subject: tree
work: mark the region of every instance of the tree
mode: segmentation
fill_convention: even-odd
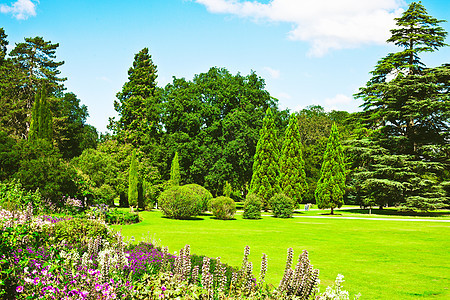
[[[136,150],[133,150],[132,155],[129,171],[128,190],[128,199],[130,207],[134,207],[138,206],[138,187],[139,183],[138,170],[138,162],[136,156]]]
[[[30,125],[29,140],[44,139],[52,143],[53,135],[53,120],[52,113],[49,107],[49,103],[48,103],[45,90],[42,90],[38,93],[36,93],[35,99],[33,107]]]
[[[250,186],[250,192],[260,196],[263,200],[266,209],[268,209],[268,201],[276,194],[281,192],[279,181],[279,169],[278,162],[279,154],[277,138],[275,133],[274,118],[272,110],[268,107],[263,123],[258,142],[254,159],[252,180]]]
[[[387,40],[402,48],[399,52],[391,53],[379,61],[372,73],[373,77],[360,91],[356,96],[363,99],[364,116],[367,127],[377,131],[376,138],[377,147],[381,149],[366,170],[364,176],[373,184],[371,188],[361,190],[365,194],[360,198],[366,198],[370,195],[374,195],[376,191],[399,189],[399,203],[413,209],[436,208],[441,207],[446,202],[443,189],[439,188],[443,182],[449,179],[449,173],[444,171],[450,168],[449,142],[450,136],[449,124],[450,112],[449,92],[450,82],[450,68],[448,64],[433,68],[427,68],[420,58],[420,53],[437,51],[440,47],[448,46],[444,43],[447,33],[439,25],[442,21],[428,15],[426,10],[420,2],[413,2],[397,21],[397,28],[391,30],[392,36]],[[385,172],[384,163],[386,161],[388,169],[397,168],[397,172]]]
[[[120,141],[133,144],[135,146],[143,146],[155,142],[160,132],[160,101],[159,90],[156,83],[157,75],[157,69],[153,62],[149,53],[148,48],[144,48],[134,56],[133,66],[128,70],[128,81],[124,84],[121,92],[117,93],[117,99],[114,103],[114,107],[120,117],[117,121],[111,118],[109,128],[114,130]]]
[[[341,207],[344,203],[343,198],[346,186],[345,183],[346,176],[345,171],[345,164],[342,145],[340,144],[339,133],[336,124],[333,124],[327,144],[326,150],[323,157],[321,172],[321,176],[317,184],[317,187],[315,193],[316,203],[320,209],[327,208],[331,208],[331,215],[335,207]]]
[[[291,114],[288,127],[284,136],[283,145],[279,162],[280,174],[280,183],[282,192],[296,203],[298,204],[302,203],[303,198],[308,188],[306,180],[305,165],[302,152],[302,147],[298,125],[298,118],[296,114]]]
[[[214,67],[207,72],[195,75],[192,81],[176,78],[166,86],[163,94],[162,113],[162,122],[166,132],[162,134],[162,147],[158,158],[154,160],[160,164],[159,168],[164,177],[170,179],[170,166],[175,150],[183,158],[180,162],[181,175],[185,183],[195,183],[206,187],[215,196],[222,194],[224,181],[228,181],[232,186],[234,191],[238,191],[245,196],[252,174],[253,159],[264,115],[268,107],[272,108],[275,116],[277,131],[284,131],[284,113],[276,110],[276,101],[265,89],[265,81],[254,72],[244,76],[240,74],[232,75],[227,69]]]
[[[179,167],[179,163],[178,152],[175,152],[174,158],[173,158],[171,166],[170,175],[170,185],[173,186],[179,186],[181,182],[180,171]]]

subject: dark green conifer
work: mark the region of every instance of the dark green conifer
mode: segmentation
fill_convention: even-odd
[[[295,203],[299,204],[303,201],[303,196],[306,192],[308,187],[306,181],[305,164],[303,157],[301,139],[298,124],[298,119],[296,114],[292,114],[289,120],[289,124],[285,134],[280,160],[280,183],[282,191],[285,195],[291,198]]]
[[[324,155],[321,170],[321,176],[317,184],[315,195],[316,203],[320,209],[327,208],[331,208],[331,215],[335,207],[341,207],[344,203],[343,197],[345,192],[345,165],[344,161],[343,148],[340,142],[338,130],[336,124],[333,124]]]
[[[139,183],[138,176],[138,164],[136,156],[136,150],[133,150],[132,155],[129,171],[128,200],[130,207],[136,207],[138,204],[138,181]]]
[[[176,152],[172,161],[170,175],[170,185],[173,186],[179,186],[181,181],[181,177],[179,167],[179,163],[178,152]]]
[[[29,136],[29,140],[44,139],[51,142],[53,137],[53,119],[51,111],[47,99],[45,89],[35,94],[35,100],[32,108],[32,112],[30,126]]]
[[[264,209],[268,210],[268,201],[276,194],[282,192],[279,183],[279,171],[278,160],[279,156],[278,143],[276,135],[276,130],[274,120],[274,116],[270,108],[268,108],[263,121],[263,126],[260,132],[260,137],[258,141],[254,158],[253,171],[250,187],[250,192],[257,195],[263,199]]]

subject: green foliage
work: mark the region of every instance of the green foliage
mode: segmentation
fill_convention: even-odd
[[[232,194],[233,191],[232,188],[231,184],[227,181],[226,181],[223,188],[223,195],[226,197],[230,198]]]
[[[396,19],[398,27],[391,30],[392,36],[387,40],[402,48],[398,52],[390,53],[379,61],[372,73],[372,77],[356,96],[364,100],[362,117],[369,128],[377,128],[378,132],[370,137],[373,143],[369,148],[378,149],[375,157],[364,161],[365,165],[354,166],[357,177],[370,178],[372,183],[382,185],[381,194],[395,185],[400,204],[415,209],[427,210],[441,207],[448,201],[440,183],[448,179],[448,172],[443,171],[449,168],[448,141],[450,136],[449,121],[450,104],[448,100],[449,90],[450,66],[446,64],[435,68],[427,68],[419,56],[425,52],[433,52],[447,45],[444,43],[447,32],[439,25],[442,21],[430,16],[420,2],[412,2],[402,16]],[[358,198],[369,198],[378,193],[369,187],[359,189],[357,184],[356,191],[361,193]],[[377,200],[382,204],[388,200]]]
[[[224,220],[228,220],[233,219],[234,215],[236,212],[236,205],[234,200],[228,197],[223,196],[219,196],[210,200],[208,207],[209,211],[213,213],[213,214],[216,218]]]
[[[129,171],[128,188],[128,199],[130,207],[137,207],[138,205],[138,185],[139,181],[137,167],[138,169],[138,162],[136,156],[136,152],[137,151],[133,150],[132,155]]]
[[[110,235],[107,226],[95,220],[81,219],[76,218],[68,220],[62,221],[57,223],[52,226],[47,226],[44,232],[50,236],[49,240],[53,243],[58,243],[64,241],[68,244],[75,244],[81,241],[87,243],[90,239],[94,239],[101,235],[104,238],[109,240],[113,239],[112,232]]]
[[[333,124],[325,153],[324,154],[320,177],[315,193],[316,202],[319,208],[331,208],[331,212],[333,215],[333,208],[340,207],[345,203],[343,198],[346,186],[345,183],[346,177],[345,168],[345,164],[343,150],[339,137],[339,133],[336,125]]]
[[[17,170],[19,166],[20,157],[17,148],[17,141],[11,137],[7,135],[7,132],[0,131],[0,181],[6,180],[12,176]]]
[[[170,218],[181,219],[186,219],[197,215],[201,213],[203,204],[201,196],[190,188],[185,186],[173,186],[161,193],[158,199],[158,205],[165,215]]]
[[[42,198],[38,189],[34,192],[23,190],[22,186],[18,180],[12,180],[8,182],[0,182],[0,206],[8,210],[15,210],[17,209],[22,210],[26,209],[29,203],[37,210],[42,209]]]
[[[119,120],[110,119],[110,123],[109,128],[115,131],[120,142],[130,143],[136,147],[154,143],[160,132],[160,115],[159,106],[161,99],[159,96],[159,91],[156,85],[157,73],[157,69],[153,62],[148,50],[148,48],[144,48],[135,55],[133,65],[128,72],[128,81],[124,84],[121,92],[117,93],[117,99],[114,103],[114,107],[120,117]]]
[[[170,183],[168,183],[172,186],[176,186],[180,185],[181,181],[180,171],[179,167],[179,163],[178,152],[175,152],[174,158],[173,158],[171,166],[170,175]]]
[[[188,184],[183,186],[184,188],[189,189],[195,194],[199,196],[201,198],[202,208],[202,212],[206,211],[208,209],[208,205],[209,201],[213,198],[212,194],[205,188],[197,184]]]
[[[19,179],[24,189],[31,191],[39,190],[43,197],[49,199],[58,206],[62,206],[64,204],[59,202],[62,196],[66,195],[77,196],[78,190],[77,182],[79,178],[74,168],[62,159],[58,149],[54,148],[52,144],[43,139],[39,139],[35,141],[22,141],[18,146],[17,150],[21,159],[18,171],[14,174],[14,178]]]
[[[36,93],[31,116],[30,129],[29,136],[29,140],[44,139],[52,143],[53,137],[53,120],[52,113],[49,106],[45,89],[44,89],[37,93]]]
[[[264,208],[268,209],[268,200],[281,191],[279,183],[279,168],[278,163],[279,155],[278,146],[274,121],[274,116],[271,109],[268,107],[263,123],[258,142],[254,159],[252,180],[250,186],[250,192],[256,194],[262,198],[264,204]]]
[[[295,203],[291,198],[283,194],[276,194],[269,200],[270,207],[274,216],[278,218],[291,218],[293,214]]]
[[[107,222],[107,224],[119,224],[121,225],[132,224],[140,222],[140,219],[138,213],[134,213],[127,211],[116,209],[110,209],[106,212],[105,217],[105,222]]]
[[[167,85],[162,95],[163,103],[162,122],[166,131],[162,136],[162,146],[160,151],[153,151],[152,155],[161,155],[155,161],[163,177],[169,179],[170,163],[176,150],[181,158],[180,165],[181,175],[184,182],[191,182],[204,186],[215,196],[223,194],[223,182],[228,181],[240,195],[246,189],[251,179],[254,154],[265,112],[269,106],[273,108],[277,126],[284,129],[283,119],[284,115],[276,110],[276,102],[265,89],[265,84],[263,79],[253,72],[245,77],[240,74],[232,75],[228,70],[221,68],[212,68],[207,72],[195,75],[193,80],[189,81],[183,78],[174,78],[172,83]]]
[[[287,196],[291,198],[294,202],[298,204],[302,203],[303,198],[308,188],[306,180],[305,165],[303,158],[302,147],[298,125],[298,119],[296,114],[292,114],[289,121],[289,125],[284,136],[283,145],[279,162],[280,176],[280,183],[282,192]]]
[[[255,194],[248,194],[246,198],[244,203],[244,207],[243,218],[246,219],[261,219],[262,200]]]

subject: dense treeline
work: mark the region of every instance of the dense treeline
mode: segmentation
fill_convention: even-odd
[[[190,80],[176,77],[163,88],[157,85],[157,71],[147,47],[138,52],[128,73],[128,78],[114,103],[119,118],[112,118],[108,127],[112,133],[98,139],[97,130],[86,123],[87,109],[74,94],[66,91],[58,68],[64,63],[55,60],[58,46],[40,37],[27,38],[7,54],[7,34],[0,28],[0,181],[18,179],[27,190],[38,190],[56,205],[63,195],[75,196],[91,202],[113,204],[118,199],[122,205],[148,206],[170,185],[172,160],[177,156],[180,184],[195,183],[205,187],[215,196],[223,195],[224,186],[233,200],[243,200],[252,189],[261,196],[275,194],[257,182],[273,182],[270,189],[286,191],[297,203],[314,203],[318,194],[324,193],[323,182],[325,166],[324,159],[330,136],[339,136],[345,158],[345,166],[338,167],[346,176],[345,185],[340,174],[339,195],[344,194],[340,202],[371,206],[400,205],[407,208],[428,210],[449,205],[450,182],[449,120],[450,114],[450,64],[429,69],[420,59],[420,53],[435,51],[444,46],[447,33],[439,26],[440,21],[428,15],[422,4],[413,2],[398,21],[389,41],[402,49],[382,58],[371,73],[373,77],[355,96],[363,100],[363,112],[350,114],[344,111],[325,112],[323,107],[311,106],[291,115],[288,110],[279,110],[276,100],[266,91],[264,79],[253,72],[247,75],[231,74],[227,69],[214,67]],[[259,150],[272,154],[257,154],[257,144],[260,139],[271,141]],[[272,160],[270,170],[264,167],[266,156]],[[137,195],[128,203],[128,190]],[[294,185],[301,191],[299,196],[291,191]],[[285,170],[293,164],[299,166],[299,170]],[[270,123],[264,125],[266,113],[270,116]],[[256,173],[261,174],[259,180],[251,177]],[[133,161],[132,180],[129,173]]]

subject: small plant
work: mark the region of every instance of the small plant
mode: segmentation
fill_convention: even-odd
[[[294,207],[294,203],[292,199],[283,194],[277,194],[271,198],[270,201],[270,206],[272,210],[274,216],[278,218],[291,218],[293,214]]]
[[[221,197],[214,198],[210,200],[209,207],[209,211],[211,211],[216,218],[224,220],[228,220],[233,218],[235,213],[236,213],[236,206],[234,200],[230,198],[223,196],[219,196]]]
[[[340,274],[338,274],[336,278],[335,283],[332,287],[327,287],[325,292],[315,297],[316,300],[350,300],[348,291],[341,289],[344,287],[341,285],[343,281],[344,283],[344,276]],[[357,294],[354,298],[356,300],[360,298],[361,294]]]
[[[186,186],[174,186],[162,192],[158,199],[159,206],[165,215],[170,218],[181,219],[187,219],[193,216],[195,216],[201,213],[203,205],[202,197],[196,192],[191,188]]]
[[[244,204],[244,209],[243,218],[246,219],[260,219],[261,217],[261,212],[262,206],[263,204],[261,199],[255,194],[248,194],[246,198]]]

